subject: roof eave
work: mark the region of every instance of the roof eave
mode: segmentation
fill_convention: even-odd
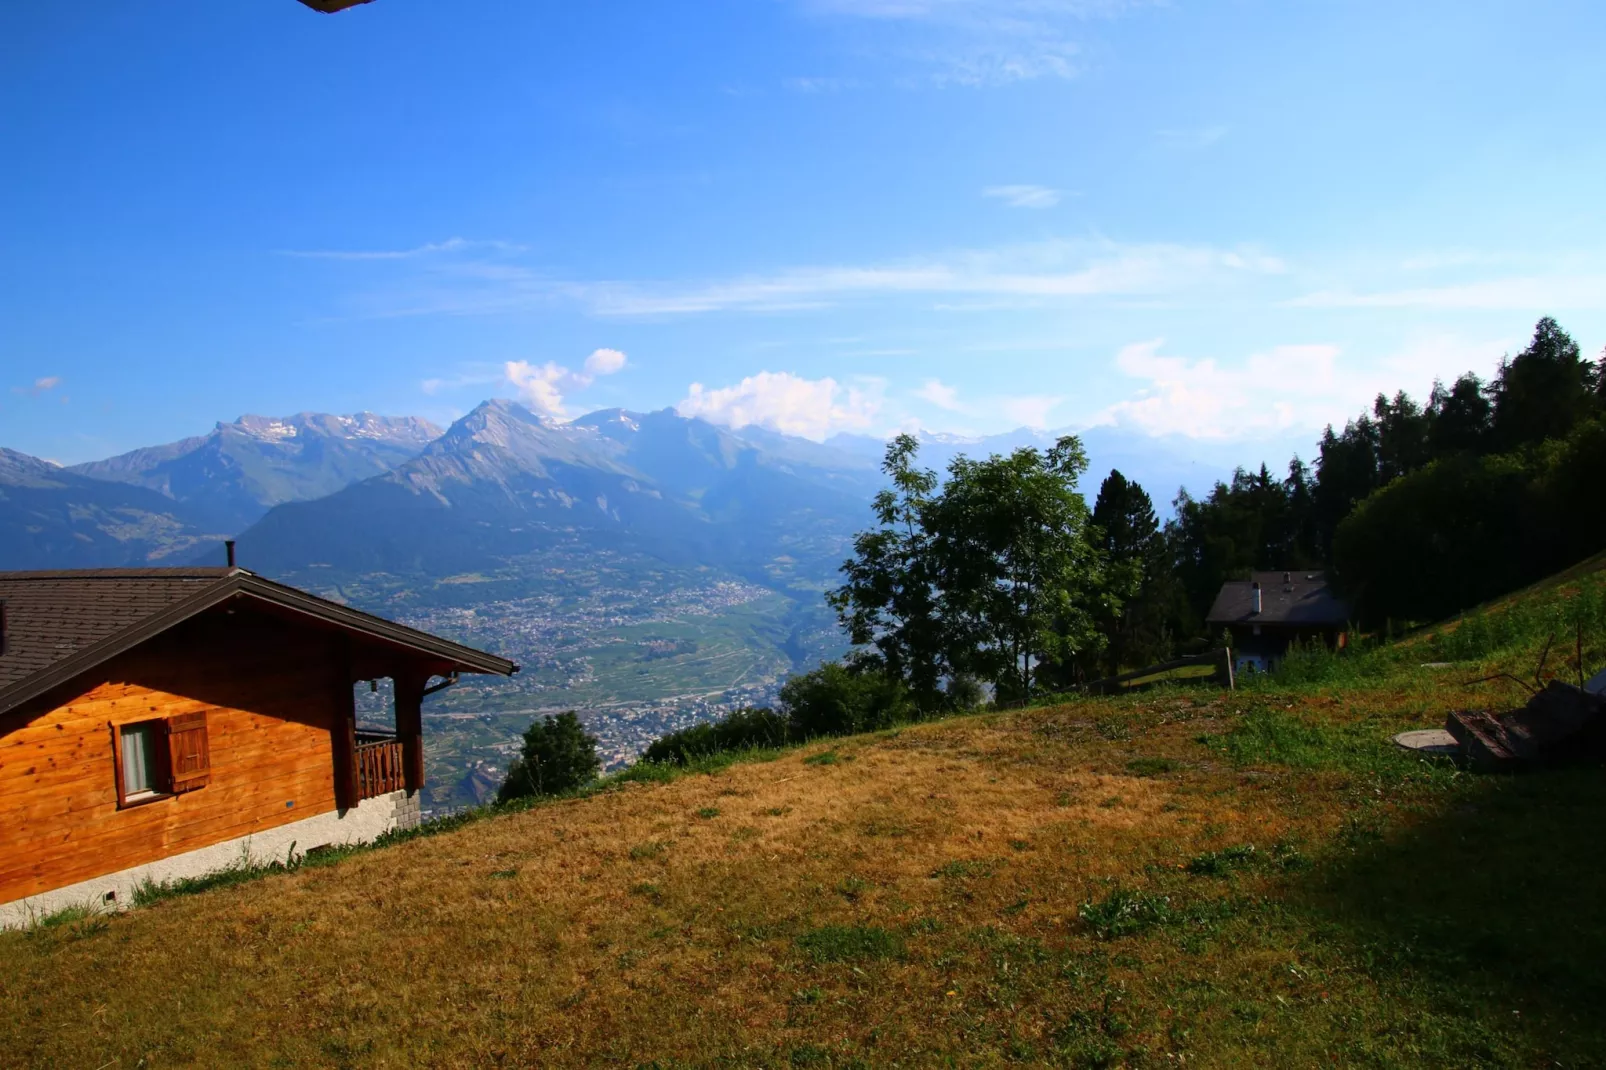
[[[0,716],[7,713],[198,614],[239,595],[254,598],[454,663],[454,671],[511,676],[521,668],[514,662],[412,629],[262,578],[240,569],[186,599],[5,688],[0,690]]]
[[[509,676],[519,671],[519,665],[511,660],[444,639],[262,578],[247,572],[239,578],[239,593],[258,598],[283,608],[305,613],[317,619],[341,626],[455,663],[456,671]]]

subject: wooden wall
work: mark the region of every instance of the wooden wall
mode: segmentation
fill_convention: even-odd
[[[325,636],[252,614],[214,612],[189,622],[104,665],[45,702],[0,717],[0,903],[10,901],[327,812],[336,806],[331,731],[341,700],[339,681],[346,678],[336,646]],[[206,710],[212,773],[205,788],[118,810],[112,737],[113,725]]]

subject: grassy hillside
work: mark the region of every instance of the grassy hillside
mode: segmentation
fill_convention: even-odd
[[[1599,609],[1606,573],[1599,562],[1481,615],[1344,662],[1320,659],[1234,693],[1182,688],[948,721],[809,747],[663,783],[634,782],[406,843],[132,912],[0,936],[0,1061],[17,1065],[576,1066],[1595,1066],[1606,1064],[1606,923],[1597,907],[1606,895],[1606,776],[1592,768],[1495,779],[1413,759],[1387,743],[1395,730],[1440,724],[1449,708],[1514,702],[1516,685],[1461,685],[1501,668],[1529,675],[1554,622]],[[1443,656],[1457,630],[1482,628],[1482,651],[1464,661]],[[1606,632],[1592,632],[1585,663],[1606,662]]]

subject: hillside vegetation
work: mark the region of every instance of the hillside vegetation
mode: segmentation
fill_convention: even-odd
[[[947,720],[763,755],[658,783],[649,776],[425,838],[103,919],[70,920],[0,937],[0,1050],[13,1065],[492,1066],[1360,1065],[1588,1067],[1606,1062],[1606,924],[1601,917],[1606,780],[1596,768],[1488,778],[1406,756],[1387,741],[1400,728],[1438,725],[1449,708],[1517,702],[1516,685],[1460,686],[1498,669],[1530,677],[1545,640],[1568,621],[1600,610],[1606,575],[1602,559],[1465,620],[1350,659],[1314,656],[1239,692],[1179,689]],[[1484,648],[1448,667],[1432,667],[1460,632]],[[1573,642],[1556,641],[1548,669],[1570,677]],[[1587,632],[1586,665],[1606,663],[1606,631]]]

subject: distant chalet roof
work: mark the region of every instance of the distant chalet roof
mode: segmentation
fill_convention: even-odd
[[[235,599],[257,603],[450,665],[450,671],[510,675],[519,669],[512,661],[422,632],[265,579],[241,568],[131,568],[117,569],[0,572],[0,600],[4,605],[4,647],[0,654],[0,715],[36,696],[206,610]]]
[[[1255,571],[1249,580],[1229,581],[1222,586],[1206,618],[1209,625],[1246,624],[1262,624],[1292,626],[1344,626],[1350,619],[1350,607],[1332,593],[1322,571]],[[1253,613],[1253,585],[1260,583],[1262,598],[1261,613]]]

